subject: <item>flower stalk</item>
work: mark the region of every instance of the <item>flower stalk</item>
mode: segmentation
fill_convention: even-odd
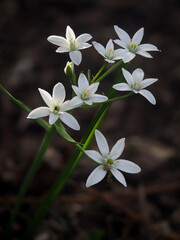
[[[95,81],[93,80],[90,82],[93,83],[96,82],[94,83],[102,81],[104,79],[112,72],[120,66],[123,62],[121,59],[120,61],[115,64],[109,69],[100,77],[96,80]]]
[[[95,82],[95,81],[103,71],[106,67],[108,64],[108,62],[105,62],[104,64],[97,73],[94,77],[91,82],[91,84]]]

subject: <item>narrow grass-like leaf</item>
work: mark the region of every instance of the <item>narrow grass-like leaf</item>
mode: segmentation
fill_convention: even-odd
[[[31,109],[24,104],[24,103],[17,99],[13,96],[0,84],[0,90],[10,99],[21,108],[27,112],[28,113],[32,112],[31,111]],[[40,118],[41,119],[35,119],[38,124],[43,127],[46,131],[50,131],[51,126],[45,121],[44,120]]]

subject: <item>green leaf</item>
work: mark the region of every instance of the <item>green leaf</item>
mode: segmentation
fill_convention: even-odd
[[[67,132],[61,122],[58,120],[55,124],[56,129],[59,135],[61,135],[61,137],[71,143],[74,143],[75,145],[76,142]]]

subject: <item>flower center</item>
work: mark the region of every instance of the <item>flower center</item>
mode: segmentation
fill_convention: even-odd
[[[114,163],[113,159],[109,159],[111,158],[107,159],[107,162],[103,164],[103,170],[106,171],[110,170],[111,169],[111,165]]]
[[[139,44],[133,43],[132,41],[128,44],[127,48],[128,48],[130,52],[135,53]]]
[[[89,89],[85,88],[82,95],[82,98],[86,100],[90,98],[89,97],[91,96],[91,93]]]
[[[132,44],[131,47],[132,48],[136,49],[135,48],[137,47],[136,44]]]
[[[76,50],[76,40],[72,38],[69,40],[70,44],[70,50],[72,51]]]
[[[141,81],[137,79],[136,80],[135,78],[134,83],[132,87],[133,88],[138,91],[140,88]]]
[[[140,82],[136,81],[134,83],[135,88],[136,86],[137,88],[140,84]]]
[[[108,58],[112,58],[114,53],[115,52],[111,49],[107,50],[107,56]]]
[[[55,107],[54,105],[53,113],[58,114],[60,110],[60,107],[56,105]]]
[[[103,170],[106,171],[110,170],[110,168],[111,168],[109,164],[105,164],[104,166],[103,164]]]
[[[112,165],[113,163],[113,159],[108,159],[107,162],[108,164]]]

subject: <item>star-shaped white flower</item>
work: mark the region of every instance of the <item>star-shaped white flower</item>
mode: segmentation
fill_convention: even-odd
[[[126,70],[122,68],[122,71],[127,83],[120,83],[113,85],[113,88],[119,91],[132,91],[137,94],[138,93],[145,97],[149,102],[155,105],[156,103],[156,101],[154,97],[151,92],[145,89],[144,88],[152,84],[158,80],[159,79],[154,78],[142,79],[144,78],[144,74],[143,70],[138,68],[139,69],[134,70],[132,74],[131,74]]]
[[[58,83],[54,86],[52,96],[46,91],[42,89],[38,89],[44,101],[47,105],[49,107],[41,107],[37,108],[30,112],[27,118],[35,119],[43,117],[49,116],[49,123],[50,125],[54,124],[57,120],[58,118],[68,126],[73,129],[75,130],[79,130],[81,128],[80,127],[76,119],[70,114],[65,111],[72,110],[72,106],[70,106],[70,100],[64,102],[66,93],[63,84],[59,83]]]
[[[86,77],[83,73],[81,73],[78,79],[78,87],[73,85],[72,86],[73,89],[77,96],[76,96],[71,100],[70,105],[73,106],[80,106],[84,103],[88,105],[92,105],[94,103],[103,102],[109,99],[105,96],[99,94],[95,94],[96,90],[97,91],[99,84],[100,83],[94,83],[90,85],[89,86],[89,82]]]
[[[88,41],[93,37],[89,34],[85,33],[80,35],[76,38],[74,31],[72,30],[70,26],[67,26],[66,31],[66,38],[60,36],[52,35],[47,38],[48,41],[60,47],[55,51],[59,53],[69,52],[69,55],[71,60],[74,64],[78,65],[81,63],[82,59],[82,55],[80,51],[78,50],[80,50],[91,47],[91,44],[85,43]]]
[[[105,49],[101,44],[94,41],[92,43],[94,47],[98,52],[100,54],[106,59],[104,60],[110,63],[114,63],[116,59],[117,60],[122,59],[122,57],[125,55],[121,55],[123,54],[121,53],[125,51],[122,49],[120,49],[114,50],[114,45],[111,39],[110,39],[107,44]]]
[[[127,160],[119,159],[119,158],[123,151],[125,146],[125,138],[119,139],[113,147],[111,151],[109,151],[109,147],[107,142],[105,138],[101,132],[97,130],[95,130],[95,135],[97,144],[100,151],[100,153],[96,151],[92,150],[86,150],[85,152],[88,156],[99,164],[99,166],[95,168],[91,174],[89,176],[86,183],[86,187],[89,187],[99,182],[104,178],[108,171],[110,171],[117,180],[125,186],[127,186],[126,181],[123,175],[120,171],[122,171],[128,173],[139,173],[141,170],[139,166],[132,162]]]
[[[152,57],[147,51],[159,51],[157,47],[151,44],[140,44],[142,40],[144,33],[144,28],[139,29],[134,35],[132,39],[130,37],[126,32],[117,26],[114,26],[114,28],[120,40],[114,40],[114,42],[123,48],[124,48],[123,59],[123,60],[125,63],[130,61],[134,58],[136,54],[149,58],[153,58]]]

